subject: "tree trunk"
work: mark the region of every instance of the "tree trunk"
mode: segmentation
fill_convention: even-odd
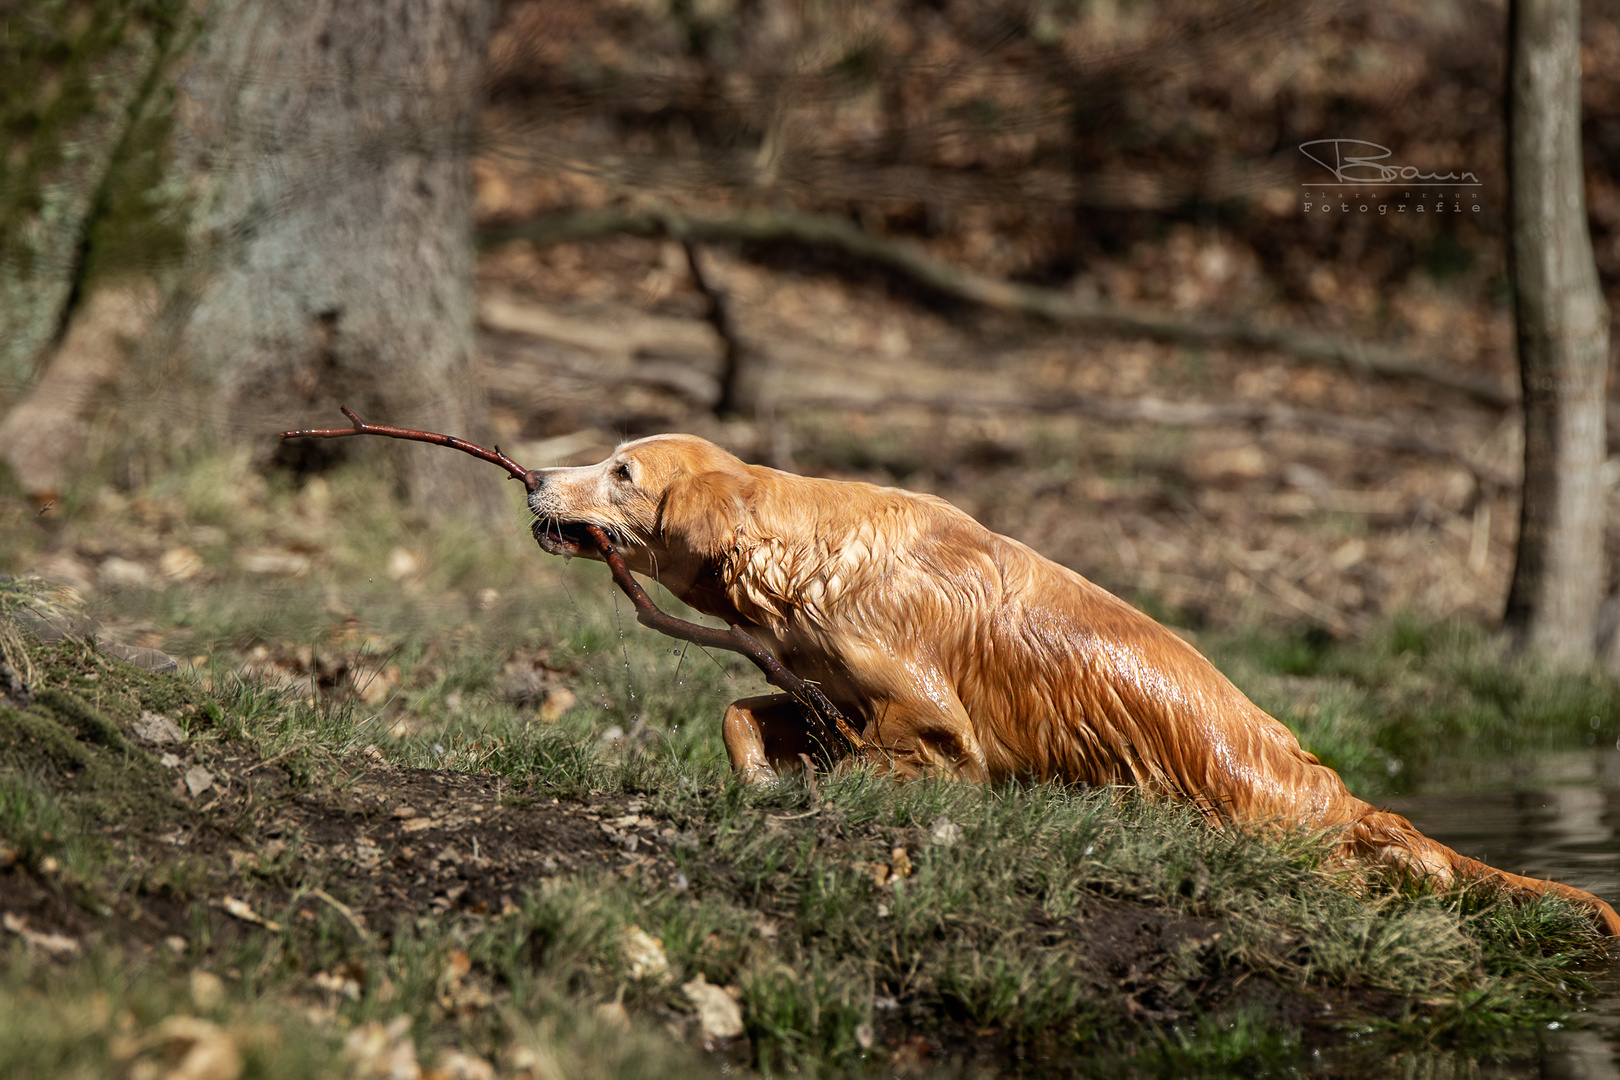
[[[1525,473],[1517,558],[1503,626],[1516,643],[1561,663],[1582,664],[1593,658],[1595,619],[1606,582],[1603,563],[1604,491],[1599,473],[1605,454],[1605,392],[1608,362],[1608,313],[1598,282],[1585,210],[1580,137],[1580,16],[1578,0],[1512,0],[1509,17],[1508,166],[1511,212],[1510,260],[1525,420]]]
[[[138,142],[167,65],[172,59],[185,15],[183,5],[157,0],[108,0],[92,5],[40,5],[33,13],[15,9],[0,13],[0,136],[8,137],[0,146],[0,414],[22,397],[53,343],[65,332],[69,308],[79,300],[91,261],[91,233],[98,217],[106,218],[122,173],[147,149]],[[0,444],[0,457],[11,448]]]
[[[250,441],[266,460],[279,454],[342,453],[364,440],[282,448],[274,437],[278,430],[339,422],[338,405],[349,405],[369,420],[485,438],[486,406],[473,374],[474,307],[470,159],[494,0],[238,0],[221,0],[182,86],[177,164],[182,175],[204,178],[191,261],[201,272],[181,337],[184,369],[174,383],[193,387],[195,406],[227,441]],[[440,513],[468,508],[491,515],[502,507],[496,477],[463,456],[394,444],[395,476],[413,504]],[[282,463],[304,466],[326,462],[306,457]]]

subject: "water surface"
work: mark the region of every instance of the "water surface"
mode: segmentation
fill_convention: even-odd
[[[1556,880],[1590,891],[1620,906],[1620,750],[1551,753],[1496,760],[1461,762],[1431,776],[1417,793],[1380,802],[1411,819],[1418,830],[1468,856],[1511,872]],[[1600,980],[1600,996],[1587,1004],[1580,1027],[1549,1031],[1543,1040],[1542,1076],[1580,1080],[1620,1080],[1620,964],[1618,960]]]

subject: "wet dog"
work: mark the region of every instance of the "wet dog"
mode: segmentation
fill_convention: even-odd
[[[1353,797],[1336,773],[1302,748],[1291,731],[1252,703],[1189,644],[1117,597],[935,497],[866,484],[801,477],[744,462],[702,438],[665,434],[627,443],[597,466],[540,470],[530,500],[536,539],[550,553],[601,557],[584,526],[605,529],[632,569],[656,580],[694,608],[743,627],[799,677],[814,682],[860,726],[873,766],[905,776],[942,775],[980,781],[1019,778],[1136,786],[1192,804],[1213,822],[1273,823],[1336,833],[1342,850],[1439,882],[1487,878],[1519,893],[1554,893],[1588,908],[1605,933],[1620,937],[1620,916],[1603,900],[1575,888],[1498,871],[1420,835],[1407,820]],[[723,717],[723,737],[733,766],[749,781],[773,781],[778,765],[813,749],[810,720],[787,694],[734,701]]]

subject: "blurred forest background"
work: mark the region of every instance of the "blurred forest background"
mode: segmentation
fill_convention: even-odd
[[[335,444],[283,453],[274,431],[336,422],[339,402],[379,420],[495,440],[529,467],[595,461],[623,437],[686,429],[780,468],[929,490],[1164,617],[1189,628],[1303,624],[1352,638],[1398,612],[1495,623],[1512,573],[1522,441],[1507,277],[1503,99],[1507,14],[1503,2],[1006,1],[560,0],[482,4],[388,0],[366,16],[328,5],[285,25],[252,2],[199,9],[166,0],[104,0],[13,9],[0,59],[7,152],[0,191],[0,530],[8,534],[0,570],[37,570],[86,591],[214,572],[183,556],[160,505],[112,535],[73,516],[199,453],[245,445],[254,469],[308,479],[346,453],[389,455],[402,492],[426,513],[498,513],[497,480],[427,449]],[[1589,225],[1604,292],[1620,289],[1620,3],[1583,5],[1583,133]],[[1427,173],[1476,175],[1480,186],[1433,192],[1313,188],[1333,178],[1299,148],[1316,139],[1365,139]],[[246,572],[296,575],[318,556],[271,540]],[[1610,566],[1620,566],[1620,457],[1606,471]],[[344,231],[370,214],[388,230]]]

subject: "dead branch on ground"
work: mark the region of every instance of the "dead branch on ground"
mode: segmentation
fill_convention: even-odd
[[[892,394],[869,400],[825,394],[800,400],[800,405],[879,410],[903,404],[935,408],[1060,412],[1114,422],[1141,422],[1184,427],[1228,426],[1301,430],[1338,438],[1355,445],[1367,446],[1449,462],[1469,472],[1481,487],[1496,495],[1516,491],[1519,483],[1507,474],[1463,452],[1394,426],[1315,410],[1300,409],[1285,405],[1213,404],[1198,402],[1171,402],[1152,397],[1121,399],[1087,395],[1056,393],[1041,398],[983,401],[952,395],[918,395]]]
[[[942,294],[995,309],[1038,317],[1109,333],[1185,345],[1236,346],[1280,352],[1307,362],[1426,383],[1463,394],[1499,410],[1516,406],[1519,395],[1493,380],[1421,362],[1397,349],[1237,319],[1193,319],[1127,308],[978,274],[938,260],[911,243],[877,237],[844,219],[789,211],[753,211],[727,216],[686,216],[667,211],[638,214],[609,209],[550,216],[511,226],[478,230],[478,246],[487,248],[513,241],[547,244],[596,238],[621,233],[643,236],[672,236],[685,242],[787,242],[834,248],[890,269]]]
[[[694,284],[707,301],[706,319],[714,329],[723,346],[721,367],[717,378],[719,393],[714,408],[715,415],[723,417],[743,411],[739,385],[743,377],[744,349],[732,323],[724,294],[711,283],[700,265],[697,246],[690,238],[682,237],[681,243]]]
[[[840,710],[814,685],[791,673],[738,623],[723,630],[681,620],[660,610],[635,578],[605,532],[592,524],[585,529],[597,546],[615,582],[631,601],[641,625],[706,648],[714,648],[740,653],[756,665],[768,681],[797,700],[826,733],[836,729],[856,753],[866,752],[867,745]],[[365,423],[348,407],[341,410],[354,426],[343,429],[308,429],[282,432],[280,438],[339,438],[360,435],[374,435],[426,442],[456,449],[505,468],[512,478],[523,481],[531,494],[541,486],[539,472],[526,469],[500,451],[498,445],[492,450],[459,438],[438,433]]]

